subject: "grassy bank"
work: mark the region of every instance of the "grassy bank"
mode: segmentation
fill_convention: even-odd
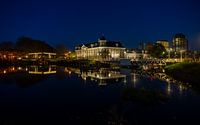
[[[198,63],[175,63],[177,64],[172,64],[165,67],[166,74],[168,74],[168,75],[173,77],[174,79],[179,80],[185,82],[187,82],[199,88],[200,88],[200,64]]]

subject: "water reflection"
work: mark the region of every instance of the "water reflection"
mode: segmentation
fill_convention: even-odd
[[[164,73],[162,69],[158,72],[149,72],[147,67],[145,70],[102,68],[98,70],[91,70],[51,65],[52,66],[31,66],[13,67],[15,66],[0,69],[0,92],[1,90],[0,96],[4,99],[1,103],[2,106],[5,101],[5,105],[0,107],[6,107],[8,104],[14,104],[14,106],[18,107],[22,106],[20,110],[15,114],[19,114],[19,118],[24,118],[22,114],[29,116],[34,118],[41,113],[41,118],[46,116],[48,120],[50,119],[48,115],[52,115],[51,119],[55,118],[56,121],[60,121],[63,117],[74,122],[83,120],[92,119],[96,124],[98,120],[104,123],[115,124],[132,124],[132,120],[139,124],[137,120],[146,121],[151,117],[155,119],[162,114],[168,113],[167,115],[171,117],[171,114],[176,113],[178,108],[173,108],[173,112],[171,109],[171,105],[167,106],[168,100],[178,96],[188,99],[181,95],[185,94],[190,96],[188,90],[192,90],[187,85],[171,78]],[[28,108],[24,108],[23,104],[28,105],[30,110],[33,106],[34,107],[33,111],[27,111]],[[146,105],[156,103],[157,109],[153,109],[152,107]],[[4,109],[7,113],[10,108],[10,106]],[[18,89],[18,87],[28,87],[25,89]],[[157,106],[157,103],[162,105],[165,104],[165,106]],[[11,110],[8,115],[12,114],[13,110]],[[21,113],[23,110],[28,112],[24,113]],[[5,114],[0,113],[0,117]],[[12,103],[8,101],[6,100],[12,100]],[[87,84],[83,84],[83,79],[84,81]],[[18,105],[17,101],[21,102]],[[10,86],[7,84],[14,84]],[[171,111],[169,113],[164,111]],[[34,113],[35,110],[38,114]],[[90,83],[96,83],[91,85]],[[185,107],[189,109],[189,106]],[[178,105],[182,103],[177,103]],[[17,87],[14,85],[17,84]]]
[[[2,68],[0,70],[0,78],[1,76],[0,83],[3,84],[15,84],[21,87],[28,87],[34,84],[36,84],[45,80],[47,80],[50,74],[55,74],[56,72],[56,66],[48,66],[44,67],[38,66],[23,66],[25,67],[17,66],[10,66],[12,67],[8,67]]]
[[[85,82],[94,82],[98,84],[99,86],[103,86],[107,85],[111,83],[122,83],[127,85],[128,86],[130,85],[135,88],[140,88],[148,86],[151,82],[155,82],[156,80],[160,80],[160,84],[158,88],[160,89],[164,84],[165,86],[165,92],[169,95],[171,95],[174,91],[172,86],[177,85],[177,89],[179,90],[179,94],[181,94],[191,86],[188,84],[183,83],[172,78],[165,74],[163,69],[157,69],[153,72],[149,72],[149,68],[152,68],[147,66],[143,66],[144,69],[135,70],[133,69],[125,69],[123,72],[122,69],[102,68],[101,68],[97,70],[91,70],[74,68],[66,67],[59,67],[55,65],[43,66],[39,66],[33,65],[35,66],[26,66],[22,67],[18,66],[18,67],[13,66],[0,69],[0,75],[4,77],[0,80],[6,83],[10,81],[15,82],[19,83],[17,84],[25,83],[29,84],[29,82],[36,83],[46,79],[50,76],[49,75],[55,74],[56,78],[58,78],[57,80],[67,79],[66,74],[69,76],[73,74],[78,74],[78,76],[82,78]],[[149,85],[153,86],[154,84]],[[147,79],[147,81],[144,80]]]
[[[126,75],[120,73],[120,71],[112,69],[106,68],[101,68],[98,70],[87,70],[75,69],[71,69],[74,73],[78,74],[83,80],[88,80],[98,82],[98,85],[107,85],[109,83],[116,83],[121,82],[126,83]]]
[[[55,74],[56,72],[56,65],[52,65],[44,67],[42,66],[30,66],[29,69],[29,74],[41,74],[39,75],[44,74]]]
[[[30,74],[38,74],[42,75],[49,74],[55,74],[56,72],[56,65],[44,66],[39,66],[33,65],[35,66],[30,66],[22,67],[18,66],[20,67],[14,67],[14,66],[2,68],[0,70],[0,74],[7,74],[21,72],[28,72]]]

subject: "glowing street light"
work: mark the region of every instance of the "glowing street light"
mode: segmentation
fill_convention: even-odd
[[[181,63],[183,61],[182,58],[182,53],[186,50],[180,50],[180,55]]]
[[[171,50],[172,52],[172,48],[169,48],[168,51],[169,56],[168,54],[169,60],[171,58],[170,55]]]

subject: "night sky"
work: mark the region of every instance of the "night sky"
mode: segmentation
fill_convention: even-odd
[[[89,42],[96,41],[101,34],[103,34],[109,39],[122,41],[125,47],[132,48],[137,47],[138,43],[142,41],[145,42],[153,42],[160,39],[172,40],[172,36],[176,33],[185,33],[189,39],[190,44],[190,48],[200,48],[200,40],[195,39],[200,36],[200,2],[197,0],[167,0],[163,1],[151,0],[0,0],[0,41],[9,40],[14,41],[21,36],[28,36],[35,39],[43,40],[52,45],[55,45],[59,43],[63,43],[71,49],[73,49],[75,45]]]

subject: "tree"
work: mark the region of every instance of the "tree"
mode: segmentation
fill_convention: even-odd
[[[33,38],[25,37],[21,37],[17,40],[16,45],[16,49],[24,52],[55,52],[55,49],[43,41],[37,40],[31,39]]]
[[[69,52],[67,48],[66,48],[64,44],[60,44],[56,46],[56,52],[58,56],[62,56],[66,54],[65,53]]]
[[[165,58],[167,56],[167,52],[165,48],[162,44],[156,43],[155,45],[154,43],[152,50],[150,50],[150,55],[155,58]]]

